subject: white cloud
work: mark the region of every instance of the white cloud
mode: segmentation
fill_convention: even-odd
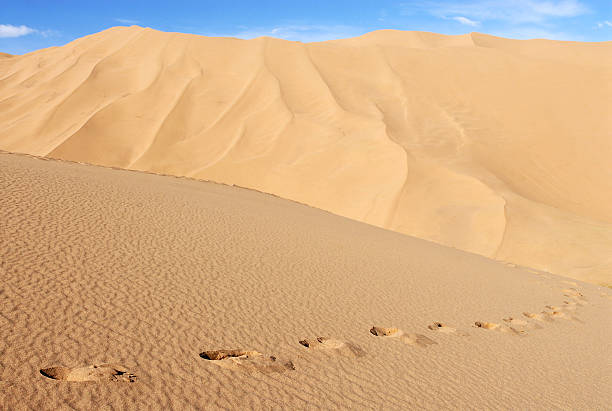
[[[424,11],[441,18],[450,18],[447,16],[461,16],[476,21],[494,20],[515,23],[540,23],[552,19],[574,17],[588,12],[589,8],[578,0],[549,0],[545,1],[537,0],[474,0],[462,1],[450,0],[436,1],[426,0],[424,1],[412,1],[403,4],[404,12],[410,14],[415,11]]]
[[[119,18],[114,18],[115,21],[120,23],[133,25],[141,23],[139,22],[141,21],[131,19]]]
[[[16,26],[9,24],[0,24],[0,38],[11,38],[24,36],[33,33],[38,31],[25,25]]]
[[[265,36],[280,38],[293,41],[312,42],[322,41],[359,36],[366,31],[353,26],[337,25],[282,25],[284,26],[270,27],[244,28],[237,32],[229,34],[209,33],[200,33],[209,36],[234,37],[245,39],[250,39]]]
[[[597,27],[597,28],[612,27],[612,22],[607,20],[605,21],[596,23]]]
[[[457,21],[462,24],[472,26],[474,27],[479,25],[479,22],[470,19],[462,16],[455,16],[457,17],[452,17],[453,20]]]

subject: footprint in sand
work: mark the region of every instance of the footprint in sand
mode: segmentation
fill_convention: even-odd
[[[525,332],[530,329],[540,329],[544,328],[540,325],[536,323],[532,323],[516,318],[512,317],[508,317],[503,319],[504,323],[505,322],[514,328],[520,331],[525,331]]]
[[[460,336],[466,336],[470,335],[468,333],[463,331],[459,331],[455,328],[439,322],[434,322],[428,326],[429,329],[435,331],[442,333],[448,334],[452,334]]]
[[[561,318],[565,316],[563,313],[559,311],[554,311],[550,312],[546,311],[542,311],[541,313],[534,313],[524,312],[523,315],[528,318],[539,321],[543,321],[552,322],[557,318]]]
[[[518,329],[512,326],[507,326],[500,324],[496,323],[476,321],[473,325],[477,328],[480,328],[488,330],[492,330],[504,333],[509,333],[513,335],[523,336],[528,333],[524,330]]]
[[[44,376],[51,379],[66,381],[103,381],[126,382],[135,382],[137,377],[122,366],[111,364],[90,365],[92,366],[70,368],[60,366],[41,369],[40,373]]]
[[[370,329],[370,333],[374,335],[374,336],[390,338],[397,338],[403,342],[410,345],[416,345],[424,348],[430,345],[438,344],[436,342],[423,335],[419,334],[409,333],[411,334],[405,333],[403,331],[396,328],[387,328],[374,326]]]
[[[580,292],[576,289],[574,288],[570,288],[568,289],[563,289],[562,291],[566,297],[571,298],[575,300],[580,300],[582,304],[586,304],[586,297]]]
[[[578,303],[575,301],[570,301],[564,300],[566,301],[563,301],[564,306],[563,306],[565,310],[574,311],[575,311],[578,306],[582,306],[582,304]]]
[[[316,337],[318,338],[300,340],[299,343],[310,350],[316,351],[318,350],[339,353],[337,354],[353,357],[362,357],[367,353],[355,344],[325,337]]]
[[[551,311],[550,312],[544,311],[542,312],[545,314],[549,316],[554,319],[560,318],[563,319],[575,321],[582,323],[584,323],[584,322],[570,313],[565,313],[561,311],[565,308],[547,305],[546,308],[550,309]],[[567,311],[571,310],[571,309],[568,305],[566,309]]]
[[[208,360],[221,367],[231,369],[243,369],[247,371],[274,372],[283,372],[289,370],[296,370],[292,361],[282,361],[274,356],[266,356],[256,351],[234,350],[212,350],[210,351],[205,351],[199,354],[201,358]]]
[[[523,312],[523,316],[524,316],[530,319],[538,321],[546,321],[551,322],[554,320],[545,312],[539,313],[541,314],[535,313]]]

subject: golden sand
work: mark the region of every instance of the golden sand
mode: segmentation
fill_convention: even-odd
[[[185,179],[0,153],[0,409],[209,409],[213,408],[373,409],[606,409],[612,402],[610,360],[612,289],[510,266],[486,258],[374,227],[280,198],[246,189]]]
[[[612,42],[588,43],[535,40],[510,40],[477,33],[456,36],[386,30],[351,39],[306,44],[270,38],[243,40],[161,32],[134,26],[114,28],[76,40],[68,45],[0,59],[0,149],[111,166],[205,179],[248,187],[307,204],[360,221],[492,258],[597,283],[612,283],[612,166]]]

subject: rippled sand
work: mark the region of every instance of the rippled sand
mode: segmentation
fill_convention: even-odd
[[[2,153],[0,159],[0,407],[4,409],[130,409],[275,408],[405,409],[409,408],[604,409],[612,402],[610,362],[612,290],[534,270],[523,269],[371,226],[273,196],[232,186]]]

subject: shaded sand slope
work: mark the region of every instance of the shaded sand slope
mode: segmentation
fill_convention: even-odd
[[[377,31],[352,39],[306,44],[269,38],[244,40],[159,32],[134,26],[114,28],[56,47],[0,61],[0,149],[92,163],[192,177],[245,186],[304,203],[357,220],[501,260],[513,262],[598,283],[612,283],[612,167],[612,69],[612,42],[590,43],[509,40],[476,33],[454,36],[417,32]]]
[[[265,194],[234,187],[163,176],[31,158],[22,155],[0,153],[0,409],[129,407],[133,409],[245,407],[408,408],[604,409],[612,402],[610,358],[612,290],[540,272],[510,267],[485,258],[388,231]]]

